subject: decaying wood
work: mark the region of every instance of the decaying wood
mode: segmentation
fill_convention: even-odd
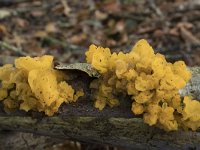
[[[135,116],[130,112],[131,102],[122,97],[120,106],[112,109],[107,107],[101,112],[93,107],[93,102],[90,97],[91,93],[88,87],[91,79],[88,75],[82,72],[70,71],[70,72],[73,77],[71,84],[76,88],[84,88],[85,96],[79,99],[78,102],[65,105],[62,106],[57,114],[52,117],[48,117],[44,116],[40,113],[32,112],[26,113],[22,111],[17,111],[7,115],[3,110],[2,106],[0,106],[0,129],[5,130],[13,130],[23,132],[27,132],[54,137],[62,139],[73,139],[81,141],[119,146],[127,147],[135,149],[161,149],[165,150],[182,149],[198,149],[200,146],[200,132],[185,131],[181,130],[174,132],[166,132],[155,127],[151,127],[143,123],[141,116]],[[180,91],[181,95],[191,94],[200,99],[200,90],[199,86],[200,78],[200,68],[192,68],[193,76],[191,80],[184,89]]]
[[[53,137],[36,135],[31,133],[26,133],[11,131],[1,131],[0,134],[0,150],[22,150],[20,149],[27,150],[41,150],[50,148],[53,145],[62,143],[63,141],[62,139],[54,138]]]

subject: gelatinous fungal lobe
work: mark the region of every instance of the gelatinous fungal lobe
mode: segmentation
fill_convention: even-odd
[[[94,93],[93,97],[95,100],[95,107],[101,110],[107,105],[111,106],[111,107],[119,105],[119,101],[116,95],[129,95],[133,101],[131,111],[137,115],[143,114],[144,122],[150,125],[156,125],[166,130],[166,131],[177,130],[179,126],[189,128],[196,130],[200,125],[200,120],[198,111],[200,110],[200,104],[197,100],[192,100],[191,97],[186,97],[182,99],[179,93],[179,90],[184,87],[191,77],[191,73],[187,68],[183,61],[178,61],[173,64],[166,61],[165,57],[160,53],[155,54],[153,49],[146,40],[142,39],[137,42],[129,53],[125,53],[121,52],[117,53],[111,53],[109,49],[95,46],[96,45],[91,45],[86,53],[86,61],[101,73],[101,77],[93,81],[90,86]]]
[[[59,107],[63,103],[75,102],[79,97],[84,95],[83,91],[77,91],[78,94],[75,95],[75,90],[64,80],[67,78],[65,74],[57,70],[53,70],[53,56],[45,55],[46,56],[32,58],[28,56],[26,57],[21,57],[15,60],[15,67],[9,64],[4,66],[0,68],[0,76],[1,84],[0,95],[0,99],[4,104],[4,109],[8,112],[12,110],[18,108],[27,111],[32,110],[36,111],[45,112],[46,115],[50,116],[57,112]]]

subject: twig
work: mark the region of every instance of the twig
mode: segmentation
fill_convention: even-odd
[[[28,53],[22,51],[22,49],[16,47],[5,42],[1,41],[0,42],[0,47],[6,49],[6,50],[10,50],[10,51],[14,52],[19,55],[24,56],[28,55]]]
[[[199,44],[200,42],[200,40],[196,37],[190,32],[185,28],[181,26],[180,29],[181,35],[183,39],[187,42],[191,44]]]

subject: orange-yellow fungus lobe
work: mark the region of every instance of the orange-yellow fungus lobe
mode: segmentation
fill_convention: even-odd
[[[184,87],[191,77],[191,72],[187,68],[183,61],[179,61],[172,64],[166,61],[165,57],[160,53],[155,54],[153,49],[146,40],[143,39],[138,41],[129,53],[120,52],[111,54],[109,49],[95,46],[96,45],[91,45],[89,49],[86,53],[86,59],[94,68],[98,70],[101,75],[99,79],[93,81],[90,88],[95,91],[93,97],[95,100],[96,98],[95,107],[101,110],[107,105],[114,106],[120,105],[116,95],[130,95],[133,101],[131,110],[135,115],[144,114],[144,122],[150,125],[157,125],[167,131],[177,130],[181,123],[176,120],[177,116],[181,116],[184,118],[189,117],[191,121],[195,122],[194,117],[200,122],[200,118],[195,117],[196,111],[192,114],[193,109],[187,106],[182,110],[181,98],[179,92],[180,89]],[[197,126],[200,127],[196,121],[194,126],[186,126],[193,129]],[[114,105],[109,105],[113,102],[113,99],[116,99]],[[184,100],[185,105],[188,105],[189,101]],[[200,106],[196,105],[195,111],[199,108],[200,111]],[[98,61],[101,57],[103,61]],[[199,102],[189,102],[198,104]],[[189,112],[190,109],[192,112]]]
[[[80,96],[84,95],[83,91],[74,96],[74,90],[65,80],[67,79],[66,75],[62,72],[53,69],[53,56],[45,55],[46,56],[32,58],[28,56],[26,57],[21,57],[15,60],[15,64],[16,68],[11,65],[5,65],[0,68],[0,81],[1,79],[0,100],[3,100],[5,110],[8,111],[11,109],[18,108],[25,111],[34,110],[34,111],[45,112],[46,115],[50,116],[57,112],[59,107],[63,103],[75,102]]]

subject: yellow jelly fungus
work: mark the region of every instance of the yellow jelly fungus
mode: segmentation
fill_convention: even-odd
[[[15,60],[15,67],[9,64],[4,66],[0,68],[0,78],[1,82],[0,95],[0,100],[3,101],[4,108],[7,112],[14,109],[18,108],[25,111],[34,110],[34,111],[45,112],[46,115],[51,116],[56,112],[57,112],[59,107],[63,103],[75,102],[79,97],[84,95],[83,91],[80,91],[75,94],[74,89],[65,81],[68,77],[62,72],[53,69],[53,56],[45,55],[46,56],[32,58],[28,56],[26,57],[21,57]]]
[[[177,130],[180,127],[187,129],[197,130],[200,126],[200,102],[192,99],[189,95],[182,98],[179,93],[179,90],[184,87],[191,77],[191,73],[183,61],[178,61],[173,64],[166,61],[165,57],[160,53],[155,54],[153,49],[146,40],[143,39],[138,41],[129,53],[125,53],[121,52],[117,53],[111,53],[109,48],[98,47],[92,44],[86,54],[87,63],[91,63],[92,67],[99,71],[101,77],[92,81],[90,85],[95,102],[93,106],[101,110],[107,105],[111,107],[118,106],[120,103],[119,96],[123,99],[127,96],[131,97],[132,103],[131,111],[136,115],[143,115],[143,121],[151,126],[155,125],[167,131]],[[42,112],[49,116],[53,115],[63,103],[75,102],[79,97],[84,95],[83,89],[76,91],[66,82],[69,78],[62,72],[53,69],[53,57],[45,55],[46,56],[32,58],[30,57],[22,57],[15,60],[15,67],[9,63],[0,68],[0,78],[1,82],[0,95],[0,101],[2,101],[4,105],[4,111],[9,112],[18,108],[27,111],[32,110]]]
[[[52,68],[53,64],[52,61],[53,63],[53,56],[45,55],[41,57],[35,57],[34,59],[28,56],[26,57],[22,57],[15,60],[15,64],[16,68],[21,69],[22,69],[28,72],[35,69],[47,69]]]
[[[93,68],[97,69],[101,75],[100,78],[92,81],[90,87],[93,92],[93,97],[95,101],[95,107],[101,110],[107,105],[112,106],[118,106],[120,102],[117,98],[129,95],[132,101],[132,112],[136,115],[143,114],[144,122],[150,125],[156,125],[167,131],[176,130],[180,127],[187,128],[194,130],[200,127],[200,102],[193,100],[189,97],[185,97],[183,101],[179,93],[179,90],[184,87],[191,77],[191,73],[187,68],[183,61],[178,61],[173,64],[166,61],[165,57],[160,53],[155,54],[153,49],[146,40],[143,39],[138,41],[129,53],[125,53],[121,52],[117,53],[111,53],[109,49],[95,46],[96,45],[91,45],[89,49],[86,53],[86,61],[91,64]]]
[[[99,108],[97,109],[102,110],[106,105],[106,100],[104,99],[97,99],[95,102],[95,108]]]
[[[134,114],[138,115],[143,113],[144,112],[144,108],[143,105],[136,103],[138,102],[133,102],[132,105],[132,109],[131,109]]]
[[[158,118],[160,125],[161,123],[161,127],[162,127],[166,130],[168,131],[173,130],[177,130],[178,128],[177,120],[176,122],[173,112],[174,114],[174,108],[172,107],[166,107],[162,108],[160,113],[159,116],[159,120]]]
[[[86,58],[88,63],[91,63],[99,72],[103,73],[107,72],[108,64],[109,57],[111,56],[110,49],[106,48],[105,49],[101,47],[96,47],[95,45],[91,45],[89,48],[89,49],[86,53],[87,58]]]
[[[54,70],[43,70],[39,69],[37,70],[33,70],[29,72],[28,82],[31,88],[31,89],[35,95],[36,98],[40,100],[48,106],[49,106],[57,99],[59,94],[57,88],[57,80],[55,75]]]
[[[18,102],[13,100],[9,97],[7,97],[3,102],[4,106],[4,110],[9,113],[10,112],[14,110],[19,107],[19,106]]]
[[[187,96],[185,96],[183,102],[185,107],[184,107],[182,111],[183,119],[182,117],[183,124],[186,128],[190,128],[195,131],[196,130],[200,127],[200,102],[196,100],[192,100],[191,97]]]
[[[5,67],[1,67],[0,70],[0,80],[9,80],[9,76],[13,70],[13,65],[9,64],[7,64],[5,65],[3,66]]]
[[[141,92],[137,95],[132,97],[132,99],[133,99],[138,103],[142,103],[140,104],[145,103],[146,103],[146,102],[151,100],[153,95],[154,95],[154,92],[148,91],[143,91],[145,92]]]
[[[80,97],[84,96],[84,93],[82,88],[81,90],[76,92],[74,96],[74,101],[75,101]]]
[[[30,96],[27,100],[20,104],[20,109],[23,110],[28,111],[32,109],[35,110],[36,109],[37,111],[36,107],[37,109],[37,101],[39,101],[35,98],[31,97]]]
[[[151,126],[156,124],[158,119],[158,115],[160,114],[161,108],[159,105],[155,104],[149,104],[147,107],[146,105],[144,117],[144,122],[150,125]]]
[[[8,95],[8,91],[5,89],[0,89],[0,101],[5,99]]]

